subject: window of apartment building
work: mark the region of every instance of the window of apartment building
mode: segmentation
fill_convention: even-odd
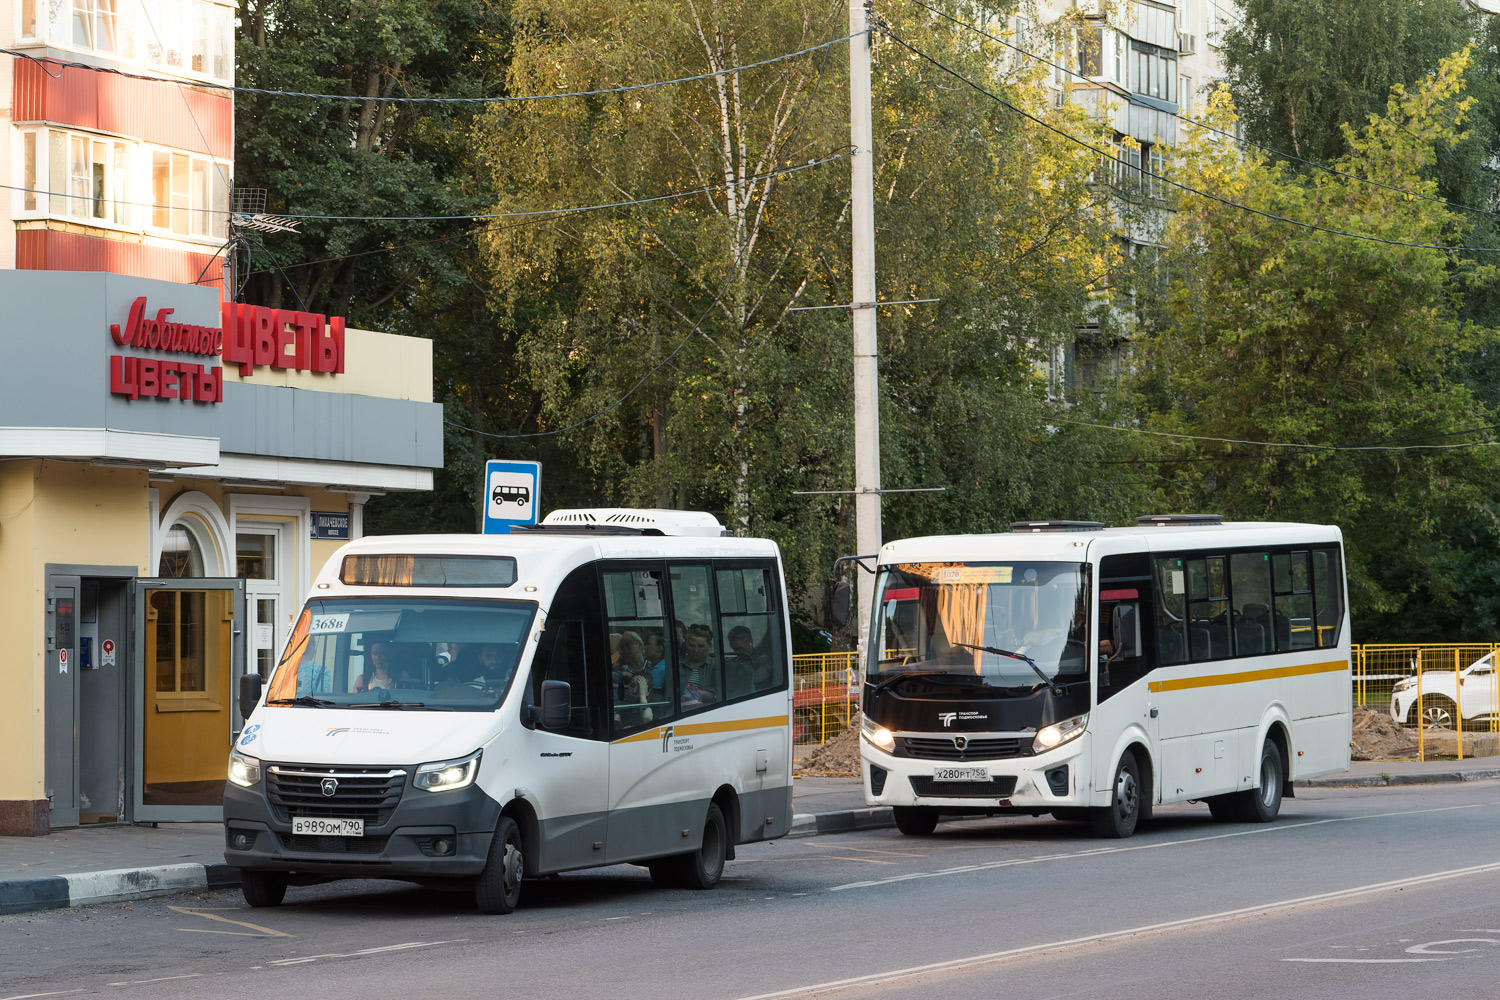
[[[1105,29],[1101,27],[1091,27],[1078,30],[1078,72],[1082,77],[1097,78],[1103,76],[1103,50]]]
[[[151,150],[152,203],[150,227],[183,236],[222,237],[225,225],[228,205],[225,165],[214,163],[206,157],[166,150]]]
[[[233,9],[203,0],[143,0],[147,23],[143,32],[145,61],[148,65],[201,74],[220,79],[231,79],[233,67]]]
[[[1136,93],[1171,102],[1176,100],[1176,73],[1177,63],[1175,51],[1169,54],[1156,47],[1140,43],[1132,43],[1132,51],[1130,88]]]
[[[23,197],[23,209],[87,222],[100,221],[114,225],[126,225],[129,221],[128,188],[129,144],[122,141],[54,129],[43,132],[28,132],[23,135],[23,185],[27,190]],[[44,173],[39,158],[39,137],[44,134],[46,138],[46,168]],[[46,176],[45,192],[38,194],[40,176]]]
[[[72,43],[78,47],[112,54],[119,51],[116,0],[72,0]]]
[[[36,37],[37,25],[37,0],[21,0],[20,9],[20,38],[29,39]]]
[[[1193,100],[1194,96],[1192,78],[1185,76],[1178,76],[1178,101],[1182,111],[1186,114],[1193,114]]]
[[[29,131],[22,133],[23,180],[22,205],[23,211],[36,211],[38,201],[36,132]]]

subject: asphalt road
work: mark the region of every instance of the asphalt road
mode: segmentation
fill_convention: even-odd
[[[1172,806],[1129,841],[1097,841],[1081,826],[1045,819],[1011,818],[944,823],[930,839],[876,831],[743,847],[717,891],[657,890],[642,869],[619,867],[530,884],[522,909],[507,917],[479,917],[467,898],[389,883],[340,883],[291,890],[282,908],[251,910],[234,890],[0,917],[0,1000],[26,996],[210,997],[593,998],[906,997],[975,998],[1290,998],[1495,996],[1500,969],[1500,782],[1398,788],[1305,790],[1285,804],[1280,821],[1264,826],[1213,823],[1202,806]]]

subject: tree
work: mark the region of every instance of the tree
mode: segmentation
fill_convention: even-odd
[[[846,55],[841,44],[751,69],[727,71],[840,39],[847,23],[844,11],[803,0],[696,0],[620,7],[579,0],[534,0],[518,5],[510,87],[515,95],[597,90],[646,81],[713,74],[674,86],[530,103],[491,111],[474,132],[503,212],[547,210],[682,195],[625,209],[572,213],[497,232],[489,240],[489,280],[540,402],[537,429],[567,428],[574,455],[598,478],[602,497],[721,510],[734,527],[782,540],[798,580],[819,578],[852,536],[851,507],[835,496],[795,496],[795,491],[846,490],[852,485],[849,336],[846,313],[835,307],[848,302],[847,170],[841,161],[808,166],[848,152]],[[1080,515],[1101,496],[1088,456],[1065,428],[1037,429],[1052,410],[1037,366],[1081,320],[1089,286],[1115,263],[1092,153],[985,96],[892,39],[875,36],[877,271],[882,300],[939,299],[881,311],[883,481],[890,487],[947,487],[948,493],[892,496],[887,503],[886,534],[993,528],[1019,517]],[[892,33],[964,76],[1080,136],[1098,132],[1080,108],[1048,108],[1035,64],[1015,64],[917,9],[884,11]]]
[[[236,188],[265,189],[269,213],[336,217],[397,216],[459,216],[479,210],[491,197],[469,170],[464,137],[479,104],[422,105],[389,101],[340,101],[242,93],[236,107]],[[247,87],[366,98],[467,97],[501,92],[507,32],[506,5],[488,0],[453,0],[439,4],[407,0],[247,0],[241,11],[238,43],[238,83]],[[351,324],[388,329],[425,327],[425,317],[402,316],[417,283],[455,285],[465,280],[452,262],[453,242],[473,226],[465,220],[372,222],[333,218],[303,220],[298,233],[253,238],[245,299],[274,306],[285,304],[349,316]]]
[[[1463,625],[1471,612],[1455,600],[1463,587],[1453,570],[1494,562],[1500,541],[1492,487],[1497,459],[1483,443],[1494,414],[1459,381],[1464,353],[1496,344],[1495,332],[1462,320],[1462,298],[1448,280],[1455,254],[1400,243],[1443,245],[1462,239],[1464,219],[1441,204],[1329,174],[1300,176],[1268,158],[1195,136],[1183,147],[1180,178],[1191,186],[1270,214],[1397,242],[1382,243],[1298,227],[1206,198],[1185,195],[1169,229],[1168,258],[1171,281],[1157,320],[1160,332],[1146,343],[1141,382],[1144,423],[1153,430],[1200,436],[1166,473],[1194,484],[1173,492],[1182,505],[1246,519],[1308,520],[1339,523],[1346,533],[1356,635],[1383,641],[1472,637]],[[1434,75],[1410,89],[1394,85],[1384,114],[1342,133],[1351,153],[1334,162],[1338,170],[1429,196],[1437,150],[1463,139],[1460,127],[1473,104],[1462,92],[1470,54],[1440,60]],[[1222,90],[1210,103],[1218,127],[1233,127],[1233,104]],[[1493,596],[1480,613],[1495,620]]]

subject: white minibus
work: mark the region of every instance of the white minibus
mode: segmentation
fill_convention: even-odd
[[[289,884],[369,876],[473,891],[481,912],[506,914],[517,905],[523,878],[623,862],[644,864],[658,884],[712,888],[738,844],[783,836],[791,824],[790,638],[780,549],[769,540],[730,537],[711,515],[673,510],[555,511],[536,528],[508,535],[408,535],[365,538],[343,546],[320,572],[273,676],[244,678],[240,704],[254,707],[231,753],[224,805],[227,864],[240,868],[245,899],[253,906],[279,905]]]
[[[1350,642],[1341,534],[1336,527],[1285,523],[1224,523],[1215,514],[1141,517],[1133,527],[1111,528],[1092,522],[1018,522],[1009,533],[912,538],[885,544],[879,552],[863,700],[861,751],[866,800],[892,808],[904,834],[930,834],[942,815],[1025,813],[1089,822],[1100,836],[1129,837],[1154,805],[1201,800],[1216,819],[1265,822],[1275,817],[1294,780],[1348,770],[1351,721]]]

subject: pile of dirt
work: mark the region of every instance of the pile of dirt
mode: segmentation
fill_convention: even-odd
[[[1404,728],[1386,713],[1364,708],[1354,708],[1350,757],[1354,760],[1382,760],[1413,759],[1417,756],[1418,742],[1416,734]]]
[[[850,726],[799,761],[796,767],[796,773],[817,776],[858,776],[860,772],[859,740],[860,717],[857,711]]]

